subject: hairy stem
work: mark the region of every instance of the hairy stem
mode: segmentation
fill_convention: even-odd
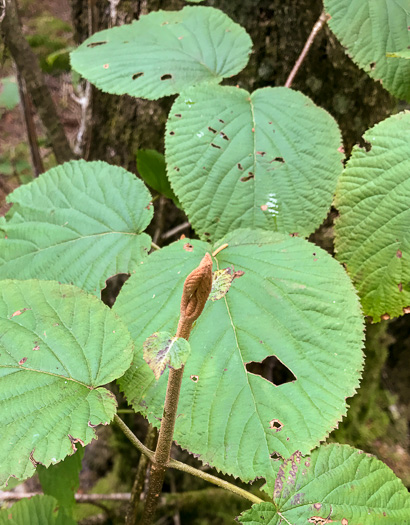
[[[303,49],[285,83],[285,87],[290,88],[296,75],[307,55],[317,35],[331,17],[324,11],[322,11],[321,15],[313,27],[311,32],[305,44]]]
[[[149,486],[141,524],[149,525],[153,522],[166,471],[170,456],[179,398],[184,369],[183,365],[180,369],[170,369],[163,414],[157,446],[151,468]],[[181,301],[180,318],[177,330],[176,337],[182,337],[188,341],[192,326],[202,312],[212,287],[212,257],[207,253],[197,268],[186,278]]]

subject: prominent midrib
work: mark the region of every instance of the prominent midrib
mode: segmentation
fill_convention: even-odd
[[[0,364],[0,368],[7,369],[14,369],[22,371],[27,371],[42,374],[49,375],[55,377],[59,379],[71,381],[76,383],[90,390],[93,390],[97,387],[88,385],[80,381],[75,379],[70,376],[66,376],[47,371],[34,369],[32,368],[24,367],[16,365],[6,365]]]

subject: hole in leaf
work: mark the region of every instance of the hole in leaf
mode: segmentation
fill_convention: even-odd
[[[250,373],[260,376],[277,386],[287,383],[296,381],[296,378],[292,372],[275,356],[269,356],[260,362],[253,361],[246,364],[246,370]]]
[[[211,143],[211,146],[218,149],[221,149],[221,147],[213,143]]]
[[[183,248],[185,251],[192,252],[194,248],[192,244],[188,243],[184,244]]]
[[[374,70],[376,66],[376,62],[371,62],[370,65],[370,69],[373,70]]]
[[[219,122],[224,123],[226,122],[221,119],[217,119],[219,120]]]
[[[106,286],[101,292],[101,299],[103,303],[110,307],[112,307],[122,287],[125,282],[130,276],[129,274],[125,274],[121,273],[123,274],[118,274],[113,276],[106,280]]]
[[[101,41],[99,42],[94,42],[87,45],[87,47],[92,48],[97,46],[106,44],[108,42],[106,41]]]
[[[135,80],[144,75],[144,73],[142,72],[138,72],[140,73],[135,73],[132,77],[133,80]]]
[[[274,452],[270,454],[270,458],[276,461],[281,460],[283,459],[281,455],[278,452],[274,451]]]
[[[175,133],[176,132],[172,131],[169,133],[171,136],[175,135]]]
[[[243,170],[243,166],[239,163],[237,164],[238,168],[238,169]]]
[[[196,383],[197,381],[198,383],[198,379],[199,379],[197,375],[191,375],[190,378],[192,381]]]
[[[372,145],[371,143],[367,141],[362,138],[359,142],[359,147],[363,149],[367,152],[371,151],[372,147]]]
[[[213,128],[209,126],[208,129],[210,131],[215,134],[218,132]]]
[[[284,161],[283,157],[275,157],[273,160],[273,162],[276,162],[285,163],[285,159]]]
[[[223,139],[228,141],[230,140],[229,138],[225,133],[221,131],[220,134],[220,135]]]
[[[253,172],[249,172],[248,175],[240,178],[240,181],[245,182],[250,180],[254,178],[254,176]]]
[[[183,116],[180,114],[175,114],[174,116],[178,118],[181,118]]]
[[[171,74],[165,74],[161,76],[161,81],[162,81],[166,80],[171,79],[173,78]]]

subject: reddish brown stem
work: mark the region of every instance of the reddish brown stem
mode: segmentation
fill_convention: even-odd
[[[307,55],[317,35],[324,26],[330,18],[330,14],[329,16],[324,10],[317,21],[313,27],[311,32],[307,40],[303,49],[285,83],[285,87],[290,88],[297,73],[300,67]]]

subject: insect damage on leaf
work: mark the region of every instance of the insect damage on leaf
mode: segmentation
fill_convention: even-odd
[[[209,298],[212,302],[220,299],[226,295],[229,290],[234,279],[240,277],[244,275],[244,271],[235,271],[233,266],[224,269],[215,271],[213,275],[212,289]]]
[[[165,370],[167,366],[174,369],[179,369],[186,363],[191,351],[189,343],[185,339],[171,336],[168,332],[156,332],[147,338],[143,344],[143,355],[144,359],[154,373],[156,379],[158,380]]]

